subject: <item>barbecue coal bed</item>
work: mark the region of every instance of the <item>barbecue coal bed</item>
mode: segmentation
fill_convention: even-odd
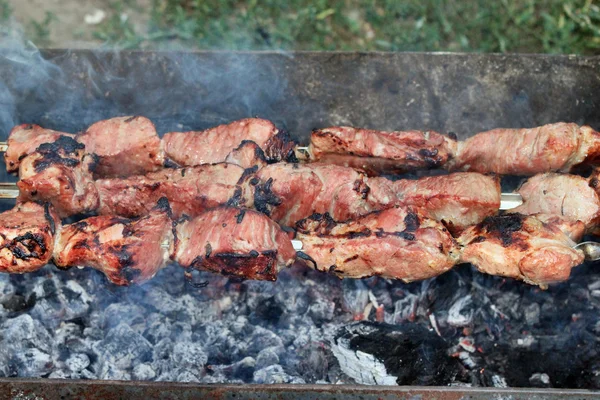
[[[300,398],[391,398],[417,396],[425,398],[482,398],[490,396],[590,398],[600,386],[600,274],[596,265],[578,266],[569,281],[543,290],[522,283],[480,274],[468,266],[459,267],[435,279],[408,284],[375,278],[344,281],[296,266],[283,273],[277,282],[242,282],[206,273],[194,278],[203,285],[191,286],[177,267],[167,267],[145,286],[117,288],[92,269],[60,271],[52,267],[24,276],[0,275],[0,396],[8,398]],[[98,120],[119,115],[143,114],[154,121],[159,132],[201,129],[248,116],[268,118],[305,144],[312,129],[334,125],[352,125],[377,129],[416,128],[456,133],[459,138],[494,127],[529,127],[557,121],[570,121],[600,129],[600,59],[570,56],[391,53],[279,53],[44,51],[5,49],[0,51],[0,128],[3,141],[13,125],[27,122],[74,133]],[[506,191],[515,187],[519,179],[506,179]],[[359,386],[355,384],[403,385],[395,386]],[[2,172],[3,181],[15,180]]]

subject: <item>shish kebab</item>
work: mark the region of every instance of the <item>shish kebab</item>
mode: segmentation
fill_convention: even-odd
[[[476,173],[461,173],[410,180],[393,181],[380,177],[368,177],[363,173],[352,168],[320,163],[299,164],[283,162],[247,169],[234,164],[208,164],[180,169],[168,168],[142,176],[94,180],[89,169],[89,159],[84,152],[83,146],[71,138],[64,137],[51,144],[41,144],[36,151],[25,158],[20,165],[19,201],[51,202],[60,218],[80,213],[92,213],[136,217],[148,213],[162,196],[167,198],[176,217],[187,215],[193,217],[208,209],[225,204],[255,209],[269,216],[282,225],[290,226],[314,213],[328,213],[337,220],[345,220],[397,205],[421,206],[431,218],[442,221],[454,232],[479,222],[487,216],[496,214],[501,205],[499,178]]]
[[[264,214],[251,210],[232,207],[220,207],[191,218],[174,219],[167,200],[163,197],[148,215],[134,219],[111,216],[91,217],[69,225],[63,225],[51,206],[34,203],[23,203],[0,215],[0,271],[12,273],[32,272],[51,262],[59,267],[90,266],[103,272],[111,282],[120,285],[146,282],[171,260],[188,269],[202,269],[248,279],[275,280],[279,271],[293,263],[298,258],[317,270],[333,273],[340,277],[358,278],[376,275],[408,282],[437,276],[459,263],[469,262],[485,273],[521,279],[529,283],[542,286],[567,279],[573,267],[582,263],[585,257],[584,251],[573,247],[583,232],[583,224],[554,216],[527,216],[516,214],[488,217],[481,223],[466,230],[455,240],[440,222],[429,219],[412,207],[396,207],[372,213],[352,221],[336,222],[327,214],[315,214],[297,224],[297,239],[302,243],[302,251],[296,252],[287,233]]]
[[[308,147],[298,147],[285,132],[279,130],[268,120],[250,118],[215,127],[204,131],[168,132],[160,139],[152,122],[145,117],[119,117],[95,123],[82,133],[75,135],[45,129],[35,125],[19,125],[12,130],[5,146],[5,161],[9,172],[16,172],[22,159],[43,143],[53,142],[61,137],[70,137],[85,145],[87,151],[97,159],[96,177],[124,176],[155,171],[166,166],[192,166],[207,163],[224,162],[232,151],[245,140],[252,141],[264,154],[267,161],[292,161],[297,158],[360,168],[371,174],[404,172],[419,169],[443,168],[449,171],[465,171],[517,175],[531,175],[551,171],[567,172],[581,165],[597,165],[600,161],[600,134],[588,126],[561,122],[528,129],[497,129],[477,134],[463,141],[432,131],[399,131],[389,132],[347,127],[335,127],[313,130]]]

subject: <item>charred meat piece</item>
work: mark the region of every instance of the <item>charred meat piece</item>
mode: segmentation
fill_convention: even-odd
[[[50,202],[56,209],[61,217],[93,211],[98,207],[99,201],[98,194],[93,179],[91,171],[94,165],[92,157],[85,152],[84,145],[67,136],[61,136],[54,142],[41,144],[37,149],[22,160],[19,170],[20,180],[17,184],[20,192],[18,202],[33,201]]]
[[[14,127],[9,134],[7,142],[7,149],[4,155],[7,171],[10,173],[17,172],[22,159],[26,156],[34,152],[40,144],[54,142],[61,137],[74,137],[74,135],[43,128],[37,125],[29,124],[23,124]]]
[[[280,161],[289,157],[294,145],[293,141],[286,135],[278,130],[273,123],[267,120],[255,118],[249,118],[222,125],[202,131],[180,132],[171,132],[164,135],[163,140],[165,155],[170,162],[182,166],[189,166],[224,162],[231,151],[238,147],[243,140],[253,141],[263,150],[269,162]]]
[[[187,220],[177,225],[175,248],[172,258],[185,268],[203,269],[223,274],[258,280],[276,280],[278,272],[283,268],[292,264],[296,255],[288,236],[277,224],[261,213],[251,210],[229,207],[222,207],[207,212],[191,220]]]
[[[65,226],[57,236],[54,252],[54,262],[58,267],[89,266],[103,272],[110,281],[118,285],[126,285],[142,283],[152,278],[168,261],[173,238],[172,223],[168,201],[162,200],[153,212],[141,218],[132,220],[120,217],[108,216],[101,216],[88,218],[76,223]]]
[[[180,169],[166,169],[143,176],[136,176],[123,179],[103,179],[95,182],[101,199],[98,213],[103,215],[112,214],[129,217],[141,216],[149,212],[161,197],[166,197],[169,201],[176,219],[182,215],[195,216],[208,209],[229,203],[234,205],[245,206],[247,196],[237,184],[244,173],[244,169],[236,165],[221,163],[223,164],[205,165]]]
[[[466,230],[457,240],[463,248],[461,260],[472,264],[483,273],[520,279],[528,283],[545,287],[550,283],[564,281],[570,276],[571,269],[583,262],[584,256],[581,250],[574,249],[575,242],[562,230],[563,226],[559,219],[550,220],[543,222],[534,216],[525,216],[521,214],[507,214],[485,218],[483,222]]]
[[[401,173],[412,170],[438,168],[444,165],[452,156],[456,145],[455,141],[434,131],[397,131],[389,132],[349,127],[332,127],[323,129],[317,129],[312,132],[309,152],[315,160],[326,163],[330,163],[364,169],[368,174],[391,173]]]
[[[76,136],[77,140],[85,145],[86,151],[95,155],[98,160],[98,164],[94,172],[96,177],[114,177],[136,175],[158,170],[163,167],[164,159],[161,147],[161,141],[157,134],[154,124],[147,118],[139,116],[128,116],[99,121],[92,125],[84,132]]]
[[[263,150],[255,142],[247,140],[243,140],[240,145],[228,154],[225,160],[226,163],[237,165],[245,169],[256,167],[259,169],[268,164]]]
[[[372,211],[390,207],[394,204],[395,197],[391,189],[384,185],[378,187],[376,199],[370,193],[369,178],[355,169],[328,164],[315,163],[307,164],[277,163],[263,168],[255,174],[261,182],[255,185],[254,200],[254,208],[268,215],[280,224],[290,226],[314,213],[329,213],[335,220],[344,220],[367,214]]]
[[[442,224],[425,217],[415,210],[405,207],[396,207],[390,209],[370,214],[352,221],[344,222],[336,222],[327,214],[316,214],[302,221],[297,224],[298,233],[296,238],[302,241],[303,247],[300,257],[305,259],[307,264],[321,271],[334,273],[340,277],[359,278],[376,275],[408,282],[437,276],[453,267],[458,259],[458,249],[452,237]]]
[[[575,175],[552,173],[534,175],[526,181],[517,191],[523,197],[523,204],[510,212],[520,213],[528,215],[541,213],[559,216],[575,221],[582,221],[590,233],[598,230],[600,219],[600,198],[594,188],[590,187],[588,180],[580,176]]]
[[[0,272],[15,273],[23,273],[36,271],[48,263],[51,259],[54,247],[54,233],[60,226],[60,220],[49,205],[41,205],[31,202],[20,204],[10,210],[0,214]]]
[[[573,123],[555,123],[528,129],[496,129],[478,134],[463,142],[459,142],[456,155],[448,164],[447,169],[481,172],[491,172],[499,174],[524,175],[532,175],[545,172],[568,172],[574,167],[582,163],[595,164],[600,160],[600,134],[587,126],[579,126]]]
[[[398,203],[421,208],[424,215],[434,220],[441,221],[455,234],[469,226],[481,222],[485,217],[497,214],[500,207],[501,191],[499,178],[476,173],[454,173],[449,175],[427,177],[416,180],[399,180],[391,183],[392,187],[398,198]],[[372,182],[384,178],[371,178]]]

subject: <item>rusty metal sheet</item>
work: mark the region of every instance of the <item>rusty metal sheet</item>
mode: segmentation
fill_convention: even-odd
[[[0,379],[0,399],[33,400],[86,399],[84,400],[107,399],[147,400],[152,399],[193,399],[236,400],[256,399],[267,400],[332,400],[337,399],[386,400],[397,399],[448,400],[469,399],[473,400],[494,398],[501,399],[570,399],[574,400],[600,398],[600,393],[583,390],[469,388],[455,387],[393,387],[322,385],[204,385],[162,382],[88,381],[74,380],[28,379],[5,379]]]

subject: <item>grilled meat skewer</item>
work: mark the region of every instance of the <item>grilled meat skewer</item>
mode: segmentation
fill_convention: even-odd
[[[295,252],[288,236],[279,226],[267,217],[255,211],[235,208],[219,208],[205,213],[194,219],[187,218],[177,221],[173,220],[168,201],[163,197],[148,215],[134,219],[112,216],[91,217],[69,225],[62,225],[50,208],[34,203],[24,203],[0,215],[0,272],[19,273],[30,272],[40,269],[50,261],[60,268],[79,266],[88,266],[103,272],[110,281],[118,285],[140,284],[150,279],[171,259],[186,268],[198,268],[253,279],[275,280],[278,272],[295,261]]]
[[[118,285],[141,283],[151,278],[170,259],[187,268],[205,269],[210,271],[252,279],[275,280],[280,269],[292,264],[296,256],[291,240],[280,227],[263,214],[250,210],[228,207],[213,209],[195,218],[183,218],[173,223],[168,202],[163,197],[149,215],[136,219],[108,216],[93,217],[63,227],[49,208],[33,203],[26,203],[0,215],[0,271],[18,273],[36,271],[52,258],[58,267],[88,265],[105,273],[109,280]],[[584,251],[572,248],[583,231],[582,222],[572,223],[559,217],[510,215],[488,217],[482,223],[468,229],[455,241],[443,225],[424,216],[418,209],[395,207],[390,209],[369,214],[352,221],[336,222],[327,214],[316,214],[298,223],[298,237],[303,247],[297,256],[315,269],[354,278],[376,275],[408,281],[428,278],[441,274],[459,262],[472,262],[481,272],[521,279],[543,287],[550,283],[567,279],[572,268],[584,260]]]
[[[389,132],[347,127],[335,127],[313,130],[308,148],[297,147],[287,134],[278,130],[270,121],[254,118],[241,120],[202,131],[186,132],[169,132],[160,140],[151,121],[143,117],[120,117],[97,122],[83,133],[74,135],[44,129],[35,125],[19,125],[11,131],[5,156],[8,172],[15,172],[23,158],[34,151],[42,143],[54,141],[63,136],[70,137],[86,145],[87,151],[99,160],[95,173],[96,177],[126,176],[155,171],[165,166],[193,166],[206,163],[239,162],[244,169],[263,162],[290,161],[297,157],[306,158],[302,150],[306,150],[309,160],[359,168],[371,175],[383,173],[399,173],[420,169],[443,168],[448,170],[517,175],[531,175],[547,172],[568,172],[581,164],[594,165],[600,163],[600,134],[588,126],[561,122],[528,129],[495,129],[477,134],[463,141],[432,131],[401,131]],[[230,156],[232,152],[245,142],[254,142],[254,154],[248,146],[241,157]]]
[[[426,218],[416,210],[393,208],[366,216],[353,221],[337,223],[327,215],[316,215],[298,223],[298,238],[303,244],[302,251],[311,256],[308,265],[325,272],[331,272],[341,277],[357,278],[376,275],[407,281],[424,279],[439,275],[459,263],[470,263],[483,273],[519,279],[546,288],[548,284],[568,279],[571,269],[584,261],[584,251],[573,247],[583,234],[583,223],[570,221],[554,216],[526,216],[519,214],[509,214],[487,217],[479,224],[465,230],[455,241],[435,222]]]
[[[595,165],[600,162],[600,134],[588,126],[561,122],[528,129],[497,129],[476,134],[464,141],[459,141],[432,131],[417,131],[387,132],[347,127],[333,127],[312,131],[309,153],[313,159],[362,168],[372,174],[403,172],[416,169],[442,168],[452,171],[469,171],[513,175],[531,175],[547,172],[568,172],[580,164]]]
[[[133,116],[112,118],[94,123],[85,131],[75,135],[42,128],[36,125],[25,124],[14,127],[10,132],[4,156],[8,172],[16,172],[24,158],[33,153],[41,144],[54,142],[61,138],[70,138],[84,145],[87,153],[95,159],[96,163],[94,170],[95,177],[118,177],[142,174],[158,170],[168,166],[193,166],[207,163],[238,162],[244,168],[268,162],[275,162],[294,158],[293,148],[295,144],[284,131],[280,131],[269,121],[256,118],[249,118],[197,132],[169,132],[160,139],[152,122],[145,117]]]

